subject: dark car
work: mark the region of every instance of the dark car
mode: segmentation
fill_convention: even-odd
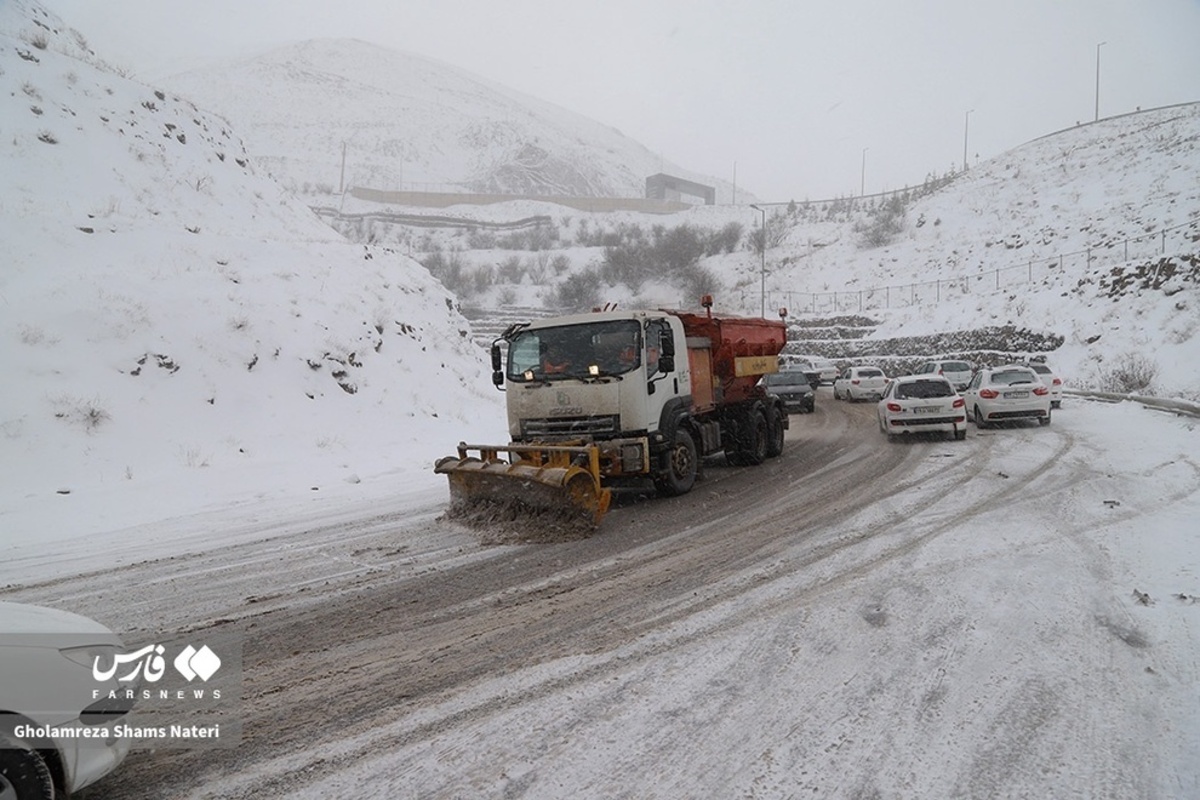
[[[789,413],[812,413],[815,408],[815,393],[809,377],[803,370],[784,370],[779,372],[764,376],[763,383],[768,392],[780,398]]]

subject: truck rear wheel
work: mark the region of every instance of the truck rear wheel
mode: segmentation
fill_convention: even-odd
[[[750,466],[762,464],[767,457],[768,443],[768,425],[764,410],[761,406],[755,405],[740,415],[737,434],[730,446],[725,447],[727,461],[734,466]]]
[[[766,408],[766,418],[768,439],[767,440],[766,457],[773,458],[783,454],[785,433],[781,412],[777,406],[772,405]]]
[[[696,446],[693,438],[687,430],[681,428],[676,430],[668,456],[667,470],[655,478],[655,485],[659,493],[666,496],[675,496],[685,494],[691,490],[696,480],[698,469],[698,460]]]

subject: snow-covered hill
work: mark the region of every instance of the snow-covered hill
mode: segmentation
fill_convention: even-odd
[[[909,336],[995,325],[1022,327],[1062,337],[1064,344],[1052,357],[1076,387],[1095,385],[1118,360],[1143,357],[1156,371],[1154,391],[1200,401],[1200,254],[1200,103],[1131,114],[1045,136],[982,163],[939,190],[906,204],[890,230],[879,230],[889,217],[884,202],[839,213],[824,209],[776,209],[770,222],[790,229],[781,245],[767,252],[768,287],[772,300],[823,313],[865,313],[881,319],[878,337]],[[737,269],[742,286],[758,286],[759,267],[743,261]]]
[[[471,432],[479,418],[454,409],[498,402],[455,299],[418,264],[394,251],[348,243],[266,175],[228,123],[172,93],[125,80],[87,50],[86,39],[32,1],[12,0],[0,5],[0,235],[5,257],[0,273],[0,354],[5,388],[0,397],[0,532],[52,537],[83,508],[90,527],[112,526],[244,497],[327,489],[389,470],[428,469],[433,458]]]
[[[457,229],[363,222],[370,213],[423,213],[420,209],[347,201],[344,218],[333,223],[350,238],[392,244],[430,265],[472,306],[499,308],[510,303],[554,305],[569,281],[592,282],[599,300],[629,305],[694,305],[698,296],[691,282],[647,268],[632,285],[619,276],[653,254],[643,245],[686,227],[706,235],[740,223],[743,234],[732,252],[699,257],[696,269],[711,276],[719,310],[752,315],[786,306],[801,321],[850,315],[869,315],[878,348],[841,347],[833,340],[819,353],[852,361],[862,352],[880,353],[884,341],[985,328],[1018,328],[1063,342],[1049,357],[1076,389],[1103,385],[1115,366],[1136,358],[1155,373],[1147,392],[1200,400],[1200,254],[1200,103],[1128,114],[1052,134],[1008,151],[946,181],[883,198],[844,198],[820,202],[763,205],[769,235],[765,261],[750,243],[763,215],[749,206],[701,206],[668,217],[625,212],[589,215],[548,203],[516,202],[483,207],[460,205],[437,213],[462,220]],[[538,216],[547,220],[536,247],[522,252],[511,236],[489,235],[484,225]],[[920,357],[960,353],[928,352]]]
[[[446,64],[355,40],[314,40],[288,46],[257,57],[166,77],[163,84],[228,118],[246,138],[249,151],[284,185],[304,194],[337,191],[341,185],[393,189],[603,197],[642,197],[647,176],[663,171],[689,178],[691,174],[610,127]]]

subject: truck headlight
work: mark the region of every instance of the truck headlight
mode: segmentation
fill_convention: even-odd
[[[642,472],[644,461],[642,444],[636,443],[626,444],[621,446],[621,456],[622,472],[627,473],[638,473]]]

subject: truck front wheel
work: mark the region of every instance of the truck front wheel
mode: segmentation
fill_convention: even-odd
[[[698,460],[695,442],[688,431],[681,428],[676,430],[668,456],[667,469],[655,478],[655,484],[659,493],[666,496],[675,496],[685,494],[691,490],[696,480],[698,468]]]

